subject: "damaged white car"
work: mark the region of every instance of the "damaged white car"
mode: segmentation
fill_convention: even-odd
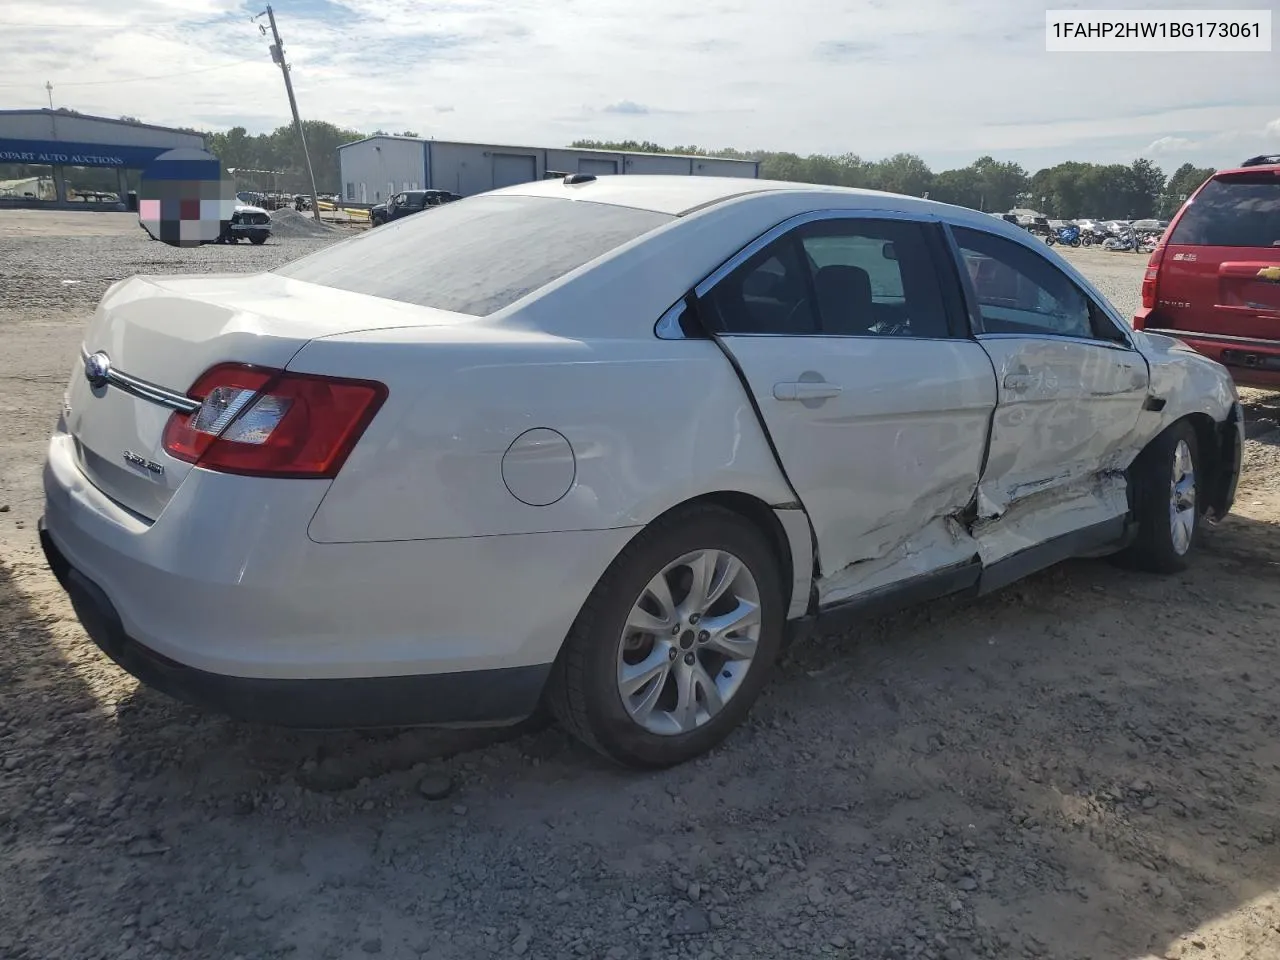
[[[879,193],[737,179],[575,176],[505,188],[391,224],[259,276],[133,277],[108,291],[88,329],[47,459],[42,544],[90,636],[128,671],[177,697],[243,718],[306,727],[505,723],[528,717],[543,702],[585,742],[622,763],[660,767],[708,750],[745,717],[787,634],[843,614],[877,611],[956,592],[985,593],[1067,557],[1119,553],[1150,571],[1179,570],[1194,550],[1201,523],[1230,509],[1242,452],[1242,412],[1225,369],[1169,339],[1134,332],[1080,273],[1025,231],[973,211]]]

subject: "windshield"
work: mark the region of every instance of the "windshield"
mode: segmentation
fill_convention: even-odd
[[[1211,180],[1187,207],[1179,221],[1170,240],[1172,244],[1238,247],[1280,247],[1280,178],[1269,174],[1256,176],[1224,178]]]
[[[278,268],[276,274],[339,289],[475,316],[487,316],[610,251],[674,219],[670,214],[589,202],[539,197],[488,195],[439,206],[417,216],[401,219]]]

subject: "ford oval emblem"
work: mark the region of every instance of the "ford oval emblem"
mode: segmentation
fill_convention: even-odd
[[[109,380],[110,368],[110,360],[105,352],[97,352],[86,357],[84,361],[84,370],[86,379],[91,386],[96,389],[106,386]]]

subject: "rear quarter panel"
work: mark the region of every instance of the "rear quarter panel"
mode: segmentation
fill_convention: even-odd
[[[290,364],[292,370],[380,380],[388,385],[390,396],[336,479],[310,524],[310,537],[319,542],[382,541],[639,527],[681,501],[716,491],[744,492],[772,505],[786,504],[792,497],[731,367],[711,341],[662,341],[651,336],[584,341],[479,324],[431,331],[409,329],[345,335],[311,341]],[[574,449],[571,488],[555,503],[532,507],[515,498],[503,478],[503,457],[519,435],[536,427],[555,429]]]

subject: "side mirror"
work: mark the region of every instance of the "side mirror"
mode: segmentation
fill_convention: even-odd
[[[897,259],[896,250],[892,241],[888,241],[883,244],[882,250],[882,254],[885,259],[896,261]]]

